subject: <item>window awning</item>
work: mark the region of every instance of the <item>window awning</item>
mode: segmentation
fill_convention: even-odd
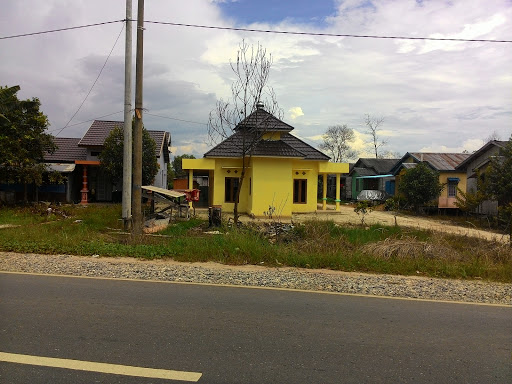
[[[74,171],[76,165],[75,164],[57,163],[45,163],[45,164],[49,170],[62,173],[70,173]]]
[[[457,183],[461,180],[459,178],[455,177],[451,177],[447,178],[448,182],[453,182]]]

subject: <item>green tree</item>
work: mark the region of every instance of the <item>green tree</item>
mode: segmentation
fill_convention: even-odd
[[[487,180],[483,177],[478,169],[476,171],[476,179],[477,183],[476,190],[471,189],[470,191],[465,192],[459,188],[457,188],[458,193],[457,193],[456,197],[455,205],[462,211],[467,215],[472,212],[475,212],[479,207],[481,203],[488,199],[487,188]]]
[[[426,163],[423,162],[418,164],[413,168],[406,170],[404,174],[400,177],[399,188],[399,192],[405,202],[413,207],[416,212],[419,212],[421,206],[426,204],[438,198],[444,187],[444,185],[439,182],[439,174],[429,168]]]
[[[118,182],[123,178],[123,166],[124,136],[123,128],[118,126],[113,129],[105,140],[103,149],[99,156],[102,168],[109,174],[114,184]],[[159,168],[155,153],[156,149],[156,144],[149,134],[147,130],[143,128],[142,178],[143,186],[152,184]]]
[[[188,173],[182,169],[182,160],[185,159],[195,159],[195,156],[190,154],[182,154],[184,155],[175,156],[173,160],[172,161],[172,168],[175,176],[173,177],[178,178],[182,178],[187,177]]]
[[[45,152],[53,153],[56,148],[52,135],[45,132],[49,125],[48,118],[40,110],[40,102],[38,98],[19,100],[17,94],[19,86],[12,87],[0,87],[0,181],[6,183],[20,183],[25,185],[24,199],[27,200],[27,185],[32,184],[41,185],[43,181],[43,175],[48,171],[43,161]]]
[[[501,149],[498,156],[491,157],[490,162],[485,175],[486,179],[487,192],[493,199],[498,200],[499,218],[508,225],[511,244],[512,246],[512,135],[503,149]]]

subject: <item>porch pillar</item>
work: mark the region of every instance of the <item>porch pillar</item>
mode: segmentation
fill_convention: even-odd
[[[322,176],[323,176],[323,184],[322,203],[322,210],[326,211],[325,210],[327,209],[327,174],[324,173]]]
[[[193,169],[189,169],[188,186],[188,187],[191,191],[193,188]],[[193,203],[191,200],[189,203],[189,207],[192,208]]]
[[[340,183],[341,179],[340,177],[340,173],[336,173],[336,201],[335,199],[336,205],[336,211],[340,211],[340,201],[341,203],[340,196]]]
[[[88,203],[88,191],[89,193],[88,187],[87,170],[87,166],[85,165],[83,165],[83,183],[82,181],[83,187],[81,191],[81,196],[82,196],[80,204],[85,205],[89,204]]]

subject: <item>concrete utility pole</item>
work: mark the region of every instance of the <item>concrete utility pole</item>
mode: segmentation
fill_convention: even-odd
[[[132,52],[132,0],[126,0],[126,26],[125,49],[125,79],[124,102],[124,138],[123,167],[122,214],[125,230],[131,230],[131,213],[132,179],[132,117],[131,110],[132,108],[131,99]]]
[[[144,0],[138,0],[137,33],[136,67],[135,112],[135,125],[133,139],[134,148],[133,151],[133,182],[132,205],[133,225],[132,234],[142,234],[142,195],[141,191],[142,177],[142,130],[143,122],[142,118],[143,110],[143,41],[144,19]]]

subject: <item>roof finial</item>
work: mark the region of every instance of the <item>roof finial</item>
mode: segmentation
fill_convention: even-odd
[[[263,102],[259,101],[256,103],[256,108],[258,109],[262,109],[263,111],[264,107],[264,106]]]

